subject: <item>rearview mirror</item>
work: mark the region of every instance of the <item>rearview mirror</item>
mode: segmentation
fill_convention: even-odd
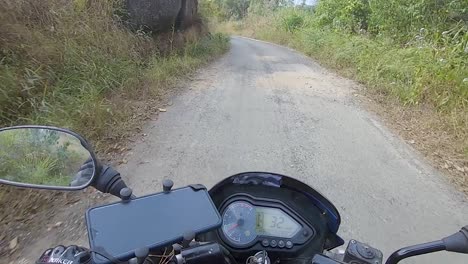
[[[95,157],[89,146],[85,140],[77,134],[67,130],[53,127],[31,126],[19,126],[0,129],[0,183],[23,187],[62,190],[77,190],[82,189],[91,184],[96,174],[97,164]]]

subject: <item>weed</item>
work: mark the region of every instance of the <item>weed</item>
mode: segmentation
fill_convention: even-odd
[[[394,13],[394,9],[378,10],[377,6],[368,7],[364,5],[367,1],[354,0],[346,1],[325,0],[313,11],[296,8],[282,8],[260,16],[252,13],[242,20],[221,22],[217,30],[265,40],[288,46],[300,51],[312,57],[327,67],[339,70],[343,74],[357,80],[366,86],[368,92],[380,100],[387,99],[384,103],[396,100],[407,115],[414,116],[421,111],[425,112],[416,123],[420,125],[419,129],[436,136],[426,140],[422,149],[425,154],[432,157],[443,169],[457,163],[453,168],[456,180],[464,190],[468,190],[466,170],[468,163],[468,39],[466,19],[455,22],[447,16],[465,17],[467,8],[463,9],[460,1],[454,0],[448,9],[459,10],[459,14],[437,14],[438,10],[425,9],[414,1],[401,1],[397,0],[368,2],[381,4],[401,2],[400,9],[410,4],[418,18],[384,15],[387,11]],[[387,107],[396,107],[397,104],[387,103]],[[429,12],[428,17],[420,16],[423,12]],[[380,27],[375,27],[375,21],[380,21]],[[388,112],[399,112],[390,108]],[[406,25],[402,28],[398,28],[401,23]],[[406,124],[407,127],[416,127],[411,124]],[[410,24],[406,23],[407,19],[412,20]],[[421,28],[425,24],[430,26]]]
[[[5,126],[30,123],[65,127],[78,131],[98,144],[101,139],[109,136],[111,129],[116,137],[119,132],[118,126],[126,121],[133,114],[112,100],[119,97],[138,98],[138,94],[145,93],[156,96],[186,72],[189,72],[212,56],[218,54],[227,47],[227,39],[219,36],[207,37],[204,29],[168,35],[153,36],[143,32],[131,33],[118,20],[119,1],[87,1],[77,0],[70,2],[55,0],[36,1],[32,0],[0,0],[0,56],[0,125]],[[150,83],[144,87],[143,83]]]

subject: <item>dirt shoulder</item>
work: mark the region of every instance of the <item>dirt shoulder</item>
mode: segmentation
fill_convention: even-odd
[[[365,87],[361,85],[360,91],[365,107],[371,111],[377,113],[393,131],[404,139],[424,156],[449,179],[449,181],[468,196],[468,155],[467,151],[468,141],[466,125],[468,116],[463,119],[459,113],[453,116],[447,113],[438,112],[434,107],[424,103],[413,105],[406,105],[388,93],[384,94],[385,90],[374,87]],[[330,69],[347,78],[358,80],[357,69],[352,65],[343,65],[330,62],[327,57],[311,55],[314,60],[325,68]],[[254,38],[262,39],[264,35],[257,33],[247,26],[241,30],[228,28],[219,30]],[[297,43],[292,40],[285,41],[274,36],[264,37],[264,40],[294,48]],[[305,54],[299,48],[298,53]]]
[[[410,145],[421,153],[427,159],[431,162],[433,166],[443,173],[448,179],[454,185],[468,197],[468,160],[463,153],[463,146],[467,145],[468,138],[460,137],[454,133],[444,118],[440,117],[438,113],[429,107],[425,106],[402,106],[400,102],[383,95],[376,94],[368,90],[363,86],[359,91],[360,100],[365,108],[377,114],[384,120],[386,124],[392,131],[400,136]]]
[[[115,200],[115,198],[91,188],[76,192],[66,192],[42,190],[24,189],[0,185],[0,263],[29,263],[36,258],[48,247],[60,245],[82,244],[86,247],[87,235],[84,214],[88,208]],[[157,119],[160,113],[164,113],[166,108],[172,106],[171,98],[183,88],[197,69],[205,65],[223,53],[217,50],[213,55],[204,55],[196,61],[189,62],[191,69],[184,69],[182,73],[172,80],[158,79],[157,73],[148,77],[139,84],[145,86],[141,90],[157,89],[157,93],[142,96],[145,100],[134,99],[136,95],[117,94],[109,98],[112,103],[120,105],[124,109],[125,115],[122,122],[110,128],[106,132],[90,142],[97,151],[97,155],[102,163],[116,167],[127,162],[126,155],[131,152],[132,142],[144,136],[142,128],[148,121]],[[226,41],[225,50],[229,47]],[[160,67],[170,66],[161,64]]]

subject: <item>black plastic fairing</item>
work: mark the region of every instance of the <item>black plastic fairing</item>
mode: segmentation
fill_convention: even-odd
[[[235,199],[240,196],[250,196],[252,199],[262,201],[271,201],[270,207],[276,207],[280,204],[286,207],[288,211],[301,216],[316,232],[315,236],[309,238],[307,242],[303,244],[296,244],[291,248],[282,248],[269,246],[265,246],[259,241],[245,248],[237,248],[224,241],[218,230],[217,232],[209,232],[198,237],[202,241],[216,241],[229,249],[235,258],[242,261],[245,258],[261,250],[267,250],[269,255],[273,259],[281,259],[282,263],[289,263],[290,260],[307,259],[318,253],[334,248],[343,244],[345,242],[336,234],[341,220],[338,212],[334,206],[322,195],[307,185],[301,182],[286,176],[272,173],[262,172],[248,172],[239,174],[229,177],[217,184],[209,191],[210,195],[218,210],[222,210],[223,206],[231,199]]]
[[[308,197],[314,205],[327,214],[327,225],[330,231],[331,232],[336,234],[341,223],[341,218],[339,213],[335,206],[324,196],[308,185],[293,178],[284,175],[265,172],[246,172],[244,173],[237,174],[227,178],[215,185],[209,192],[211,196],[222,190],[224,186],[232,184],[241,185],[262,185],[279,188],[284,188],[296,191],[302,193]]]

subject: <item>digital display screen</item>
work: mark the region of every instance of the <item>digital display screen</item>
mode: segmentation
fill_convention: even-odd
[[[301,226],[287,214],[281,210],[276,208],[260,207],[256,207],[256,231],[258,235],[279,237],[286,238],[291,238],[300,230]]]

